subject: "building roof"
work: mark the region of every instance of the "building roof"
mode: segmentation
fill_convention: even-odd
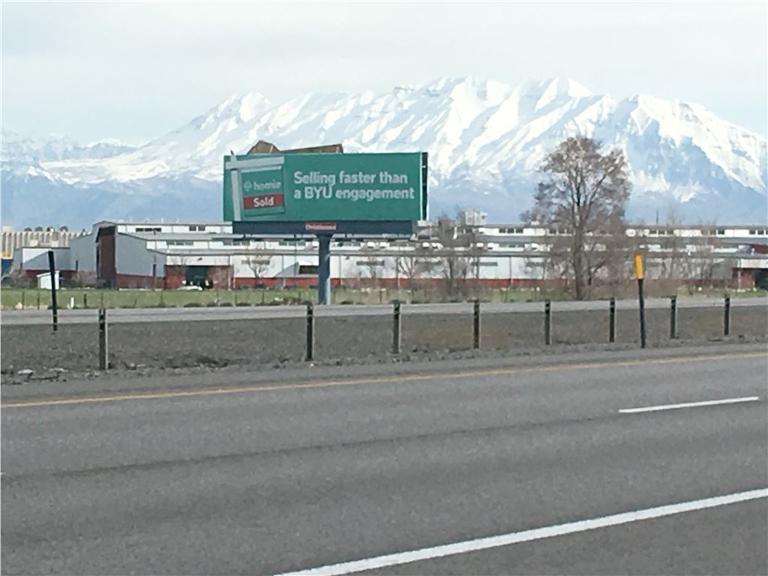
[[[343,147],[342,143],[326,145],[322,145],[300,148],[284,150],[281,151],[277,146],[272,143],[263,140],[259,140],[256,144],[249,149],[247,154],[272,153],[284,153],[288,154],[293,153],[343,153]]]

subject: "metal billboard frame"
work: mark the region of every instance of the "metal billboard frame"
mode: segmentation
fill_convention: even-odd
[[[248,236],[268,236],[289,239],[304,236],[316,236],[319,242],[318,259],[318,304],[330,304],[331,298],[330,265],[330,244],[333,236],[340,236],[364,239],[369,238],[392,237],[396,238],[411,237],[416,233],[416,220],[333,220],[311,221],[282,221],[276,220],[250,221],[234,220],[233,225],[233,233]],[[426,220],[428,201],[428,153],[421,151],[421,168],[422,220]],[[269,161],[265,154],[265,165],[273,166],[279,163],[275,160]]]

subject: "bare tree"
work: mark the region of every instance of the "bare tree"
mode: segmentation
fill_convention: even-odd
[[[434,270],[436,265],[434,256],[429,249],[419,248],[404,255],[398,256],[396,264],[398,274],[403,276],[407,281],[409,290],[412,290],[416,281],[423,276],[431,274]]]
[[[448,297],[454,297],[465,292],[466,286],[466,280],[470,270],[471,256],[467,250],[469,240],[458,227],[455,220],[444,215],[439,218],[437,234],[441,245],[440,269]]]
[[[479,294],[482,262],[486,249],[481,236],[475,228],[470,228],[462,234],[463,241],[467,247],[468,255],[468,271],[472,276],[476,296]]]
[[[533,208],[522,215],[523,219],[567,231],[569,244],[554,246],[553,259],[559,254],[569,276],[573,277],[573,288],[577,299],[585,299],[597,274],[605,268],[609,259],[607,241],[617,234],[625,234],[624,210],[631,188],[628,177],[626,160],[620,150],[612,150],[605,154],[600,152],[600,144],[589,138],[578,137],[567,139],[548,155],[540,170],[548,176],[546,180],[539,183]]]
[[[165,287],[167,287],[169,277],[175,278],[172,285],[178,284],[180,286],[186,285],[187,271],[190,259],[186,254],[176,254],[169,257],[168,261],[165,267]]]
[[[381,276],[383,276],[386,271],[386,262],[383,258],[372,255],[368,255],[364,260],[360,261],[359,265],[362,265],[367,273],[367,276],[373,285],[378,285],[378,281]]]
[[[268,269],[270,264],[270,260],[269,256],[250,255],[244,258],[244,263],[246,264],[253,274],[255,284],[258,284],[260,279],[263,278]]]
[[[681,221],[673,204],[667,209],[665,219],[665,229],[658,231],[664,235],[660,240],[660,244],[661,248],[666,254],[661,263],[660,277],[672,280],[672,281],[679,280],[682,270],[682,261],[685,257],[685,240],[676,233],[681,223]]]

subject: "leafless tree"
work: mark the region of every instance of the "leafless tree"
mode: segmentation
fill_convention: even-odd
[[[434,272],[436,265],[435,259],[432,248],[419,248],[404,255],[398,256],[396,264],[398,274],[402,276],[407,282],[409,291],[413,289],[415,284],[418,279]]]
[[[552,256],[553,262],[559,258],[569,277],[573,277],[573,289],[577,300],[588,297],[591,286],[597,274],[606,267],[610,257],[606,252],[612,237],[619,234],[625,235],[624,211],[631,187],[628,177],[626,161],[622,152],[614,149],[602,155],[600,144],[589,138],[578,137],[567,139],[548,155],[540,169],[548,178],[539,183],[533,208],[522,215],[523,219],[567,231],[568,243],[556,242]]]
[[[444,215],[439,218],[437,234],[441,245],[440,269],[447,295],[452,298],[465,293],[466,289],[466,280],[470,271],[471,255],[467,249],[469,245],[469,240],[454,220]]]
[[[190,265],[189,263],[190,259],[186,254],[175,254],[170,256],[165,267],[165,286],[166,288],[169,276],[175,277],[178,284],[182,286],[186,284],[187,270]]]
[[[258,283],[261,278],[263,278],[268,269],[270,264],[270,260],[269,256],[249,255],[243,260],[253,274],[256,283]]]
[[[367,278],[375,285],[377,284],[378,280],[386,271],[386,261],[382,258],[374,255],[370,255],[360,262],[367,274]]]
[[[685,257],[685,241],[676,233],[681,221],[674,206],[668,209],[665,219],[665,228],[663,231],[664,235],[660,239],[660,247],[666,253],[661,262],[660,277],[671,280],[679,280],[682,274],[682,270]]]

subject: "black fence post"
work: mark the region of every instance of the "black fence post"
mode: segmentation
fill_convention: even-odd
[[[480,342],[481,336],[480,332],[481,328],[480,321],[480,300],[475,298],[474,305],[473,332],[473,349],[480,349]]]
[[[399,300],[395,300],[393,307],[393,332],[392,353],[398,356],[401,352],[401,304]]]
[[[723,328],[724,336],[730,336],[731,316],[731,300],[730,296],[725,296],[724,301],[724,317]]]
[[[306,361],[312,361],[314,357],[314,310],[312,302],[307,303],[306,312]]]
[[[616,302],[614,297],[611,297],[609,303],[609,343],[615,343],[616,327]]]
[[[644,290],[644,279],[640,277],[637,281],[638,285],[639,312],[640,330],[641,348],[646,348],[647,341],[646,332],[646,318],[645,313]]]
[[[677,339],[677,321],[678,317],[677,306],[677,296],[672,296],[670,299],[670,339]]]
[[[544,328],[545,344],[550,346],[551,342],[551,300],[545,300],[545,306],[544,310],[545,314],[544,324]]]
[[[53,332],[57,332],[58,326],[58,318],[57,295],[55,260],[53,250],[49,250],[48,255],[49,269],[51,285],[52,313]]]
[[[99,323],[99,369],[103,371],[108,370],[109,366],[108,336],[107,313],[106,309],[101,308],[98,315]]]

